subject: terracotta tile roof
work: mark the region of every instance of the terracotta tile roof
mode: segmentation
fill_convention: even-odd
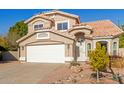
[[[109,20],[101,20],[101,21],[87,22],[79,24],[79,25],[83,24],[82,25],[86,24],[92,27],[93,33],[92,32],[92,37],[98,37],[103,36],[101,37],[106,36],[115,36],[123,33],[124,31],[121,30],[123,29],[121,29],[112,22]]]

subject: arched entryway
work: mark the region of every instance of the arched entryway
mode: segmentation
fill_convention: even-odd
[[[76,56],[76,60],[79,61],[85,61],[86,54],[85,47],[85,42],[84,33],[83,32],[79,32],[75,34],[76,46],[76,50],[75,48],[76,54],[75,52]]]

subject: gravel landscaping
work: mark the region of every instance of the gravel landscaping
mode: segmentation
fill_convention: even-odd
[[[39,82],[40,83],[56,84],[97,84],[96,79],[96,78],[91,77],[91,74],[94,73],[94,72],[90,66],[89,64],[85,63],[81,63],[81,65],[79,66],[74,66],[76,67],[72,66],[71,68],[69,64],[67,64],[64,66],[60,68],[55,70],[54,72],[50,74]],[[104,77],[100,78],[100,80],[99,84],[118,84],[118,81],[114,79],[112,74],[110,72],[109,74],[109,69],[108,72],[103,72],[102,73]],[[113,69],[115,72],[116,74],[117,72],[117,68],[113,68]],[[121,69],[121,73],[123,74],[124,73],[124,69]],[[122,78],[124,79],[123,76]]]

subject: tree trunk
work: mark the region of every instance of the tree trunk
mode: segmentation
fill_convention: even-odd
[[[109,63],[109,68],[112,74],[115,75],[115,74],[111,66],[111,60]]]
[[[97,83],[99,83],[99,70],[97,70]]]

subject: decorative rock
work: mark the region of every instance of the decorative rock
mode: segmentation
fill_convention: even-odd
[[[82,78],[85,76],[82,74],[79,76]]]
[[[70,82],[70,80],[68,79],[65,81]]]
[[[69,78],[68,76],[68,80],[72,80],[72,79],[71,75]]]
[[[81,66],[71,66],[71,69],[73,73],[78,73],[82,71],[83,70]]]
[[[56,84],[63,84],[62,80],[59,80],[54,83]]]
[[[77,83],[77,81],[78,80],[74,79],[73,78],[72,83]]]
[[[80,80],[81,79],[80,75],[75,78],[76,80]]]

